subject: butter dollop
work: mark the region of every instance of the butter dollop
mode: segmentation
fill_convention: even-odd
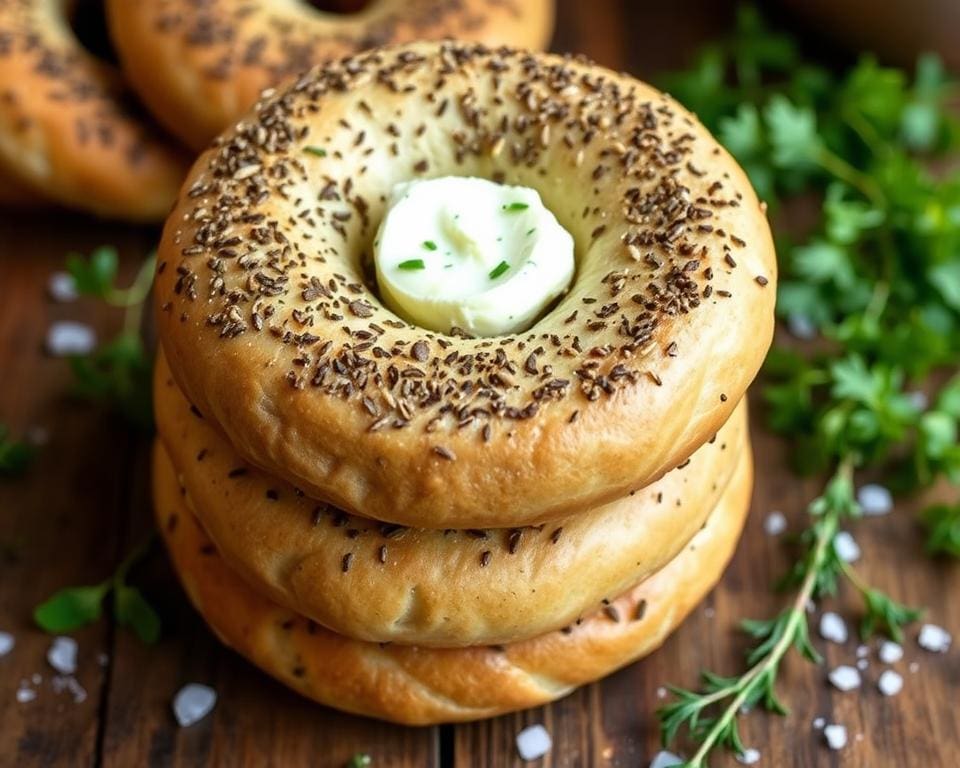
[[[374,242],[374,258],[380,294],[389,307],[408,322],[445,334],[455,326],[475,336],[503,336],[526,329],[549,304],[566,290],[575,272],[573,237],[561,226],[533,188],[509,186],[474,177],[445,177],[400,183],[392,189],[385,214]]]

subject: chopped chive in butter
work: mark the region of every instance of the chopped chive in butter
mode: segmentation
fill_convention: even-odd
[[[536,230],[536,228],[530,228],[526,233],[527,236],[529,236],[533,234]]]
[[[430,251],[437,251],[437,246],[435,242],[431,240],[426,240],[422,242],[422,247]]]
[[[309,145],[304,148],[304,152],[320,157],[327,157],[327,152],[324,148],[311,145]]]
[[[411,259],[398,263],[397,268],[404,270],[418,270],[425,269],[425,264],[423,259]]]
[[[506,204],[502,206],[502,210],[509,212],[520,211],[528,209],[529,207],[528,203],[518,202],[511,202],[513,203]]]
[[[509,268],[509,264],[505,261],[501,261],[494,269],[490,271],[489,278],[492,280],[497,278],[506,272]]]

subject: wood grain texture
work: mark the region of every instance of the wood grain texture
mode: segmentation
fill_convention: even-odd
[[[25,479],[0,482],[0,628],[16,635],[17,647],[0,661],[0,766],[341,766],[356,752],[370,753],[375,767],[520,766],[513,740],[523,726],[542,722],[553,736],[554,749],[534,766],[646,766],[659,748],[654,711],[662,702],[657,690],[669,683],[693,687],[701,667],[732,673],[740,669],[745,640],[734,628],[740,617],[772,615],[781,603],[770,587],[790,561],[788,546],[763,532],[763,518],[774,508],[784,511],[794,531],[803,526],[805,505],[820,490],[816,481],[799,481],[787,468],[784,443],[763,431],[757,411],[753,428],[758,467],[753,514],[733,564],[721,584],[666,645],[652,657],[546,707],[475,724],[412,730],[345,715],[307,703],[222,647],[189,607],[159,547],[132,575],[164,617],[161,643],[149,648],[106,620],[74,634],[80,645],[79,679],[89,694],[83,704],[53,692],[44,656],[51,640],[31,626],[31,608],[60,586],[100,581],[149,530],[147,441],[126,431],[116,419],[67,397],[71,379],[65,362],[42,355],[46,327],[57,318],[90,322],[105,339],[119,328],[120,314],[87,301],[57,306],[44,298],[48,276],[61,267],[65,253],[109,242],[120,247],[128,276],[156,238],[156,231],[123,228],[61,213],[0,213],[0,420],[19,434],[37,425],[47,428],[50,437]],[[913,629],[897,668],[906,678],[902,694],[887,700],[875,689],[881,666],[872,652],[861,692],[840,694],[824,681],[831,665],[855,662],[857,639],[840,646],[815,641],[826,653],[827,665],[816,667],[790,657],[782,672],[781,691],[793,710],[787,719],[760,714],[742,720],[745,742],[762,750],[762,765],[789,768],[840,766],[844,768],[953,768],[960,763],[960,654],[932,655],[917,648]],[[583,51],[605,64],[648,77],[665,68],[683,66],[698,43],[720,31],[732,16],[732,4],[685,1],[668,4],[566,0],[560,3],[555,49]],[[960,634],[960,567],[925,558],[913,504],[903,504],[891,515],[856,525],[864,576],[906,602],[929,606],[929,619]],[[178,687],[190,681],[212,684],[221,696],[213,715],[189,729],[177,728],[169,708]],[[848,726],[851,744],[840,753],[829,752],[811,724],[816,716]],[[36,701],[20,704],[14,697],[21,680],[42,674]],[[827,605],[852,618],[859,614],[855,597],[846,593]],[[711,765],[738,766],[733,757],[721,755]],[[97,662],[98,653],[108,654],[106,667]]]

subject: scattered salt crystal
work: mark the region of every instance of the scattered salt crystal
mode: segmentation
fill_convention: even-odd
[[[715,609],[709,606],[704,608],[704,614],[705,618],[709,619],[713,619],[715,616]]]
[[[666,751],[662,751],[657,753],[650,764],[649,768],[669,768],[673,766],[683,765],[684,761],[683,759],[673,753]]]
[[[860,558],[861,554],[860,548],[851,534],[846,531],[840,531],[835,535],[833,545],[837,556],[843,561],[849,563],[855,562]]]
[[[812,725],[815,730],[822,730],[826,723],[825,718],[821,717],[818,717],[813,720]]]
[[[879,650],[879,657],[882,662],[886,664],[892,664],[901,660],[903,656],[903,648],[897,643],[888,640],[883,642]]]
[[[192,725],[205,717],[215,706],[217,699],[217,694],[210,686],[192,683],[186,685],[178,691],[173,702],[173,709],[176,719],[180,726],[185,727]]]
[[[845,643],[848,638],[848,630],[843,618],[834,612],[825,612],[821,617],[819,628],[820,635],[826,640],[839,644]]]
[[[801,340],[811,340],[815,338],[817,334],[817,328],[810,318],[806,315],[798,313],[792,313],[788,315],[787,324],[789,332],[795,337]]]
[[[63,674],[69,675],[77,671],[77,656],[78,648],[77,643],[74,639],[67,637],[56,637],[53,642],[47,653],[47,660],[51,667]]]
[[[51,680],[51,684],[54,691],[57,695],[67,692],[73,697],[74,703],[79,704],[86,700],[87,696],[87,692],[79,682],[73,675],[56,675]]]
[[[951,635],[944,629],[936,625],[926,624],[922,626],[918,639],[918,644],[927,651],[943,653],[949,649],[952,641]]]
[[[753,748],[749,748],[736,755],[736,758],[739,763],[746,765],[752,765],[758,762],[761,756],[759,750]]]
[[[901,675],[892,670],[887,670],[883,672],[878,681],[878,687],[881,693],[885,696],[893,696],[900,692],[903,686],[903,679]]]
[[[861,684],[861,678],[858,670],[854,667],[846,665],[842,665],[837,667],[829,673],[828,677],[830,682],[838,689],[845,692],[859,688]]]
[[[16,692],[16,699],[18,703],[27,703],[36,699],[37,695],[36,690],[27,686],[24,680]]]
[[[876,484],[868,484],[861,487],[857,493],[857,500],[864,515],[869,516],[880,516],[888,514],[893,510],[893,498],[891,492],[886,487]]]
[[[869,667],[869,663],[868,659],[864,658],[865,659],[859,659],[856,663],[857,670],[864,671]]]
[[[548,753],[552,746],[551,737],[543,725],[537,724],[526,728],[519,732],[516,737],[516,749],[522,760],[529,761],[536,760]]]
[[[15,646],[15,639],[13,635],[4,631],[0,631],[0,657],[7,655]]]
[[[91,352],[96,345],[96,335],[92,327],[86,324],[70,321],[61,321],[53,324],[48,331],[46,341],[46,349],[51,355],[58,356],[83,355]]]
[[[41,684],[43,679],[41,674],[37,673],[33,673],[31,677],[31,681],[33,685],[37,686]]]
[[[870,651],[869,646],[862,644],[857,647],[856,651],[856,655],[859,660],[868,656]]]
[[[778,536],[786,530],[787,526],[787,521],[785,515],[779,511],[774,511],[766,516],[764,523],[764,529],[767,534],[771,536]]]
[[[665,699],[668,694],[668,689],[662,686],[657,688],[656,694],[658,699]]]
[[[829,747],[833,750],[839,750],[846,746],[847,742],[847,731],[845,726],[833,724],[824,728],[824,736]]]
[[[48,291],[51,298],[56,301],[64,303],[74,301],[79,297],[74,279],[68,272],[59,271],[51,274],[48,281]]]
[[[919,670],[919,662],[912,662],[908,665],[908,669],[911,674],[916,674]]]

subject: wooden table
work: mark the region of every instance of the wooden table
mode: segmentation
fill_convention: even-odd
[[[14,633],[17,647],[0,661],[0,766],[78,765],[115,766],[340,766],[358,751],[371,754],[374,766],[516,766],[515,735],[525,724],[544,723],[555,746],[540,766],[646,766],[659,748],[654,711],[661,702],[657,689],[669,682],[693,687],[701,667],[730,672],[740,669],[744,640],[734,627],[740,617],[771,615],[780,603],[769,587],[789,561],[783,542],[764,533],[763,520],[772,509],[783,510],[794,530],[803,525],[805,504],[819,491],[817,481],[800,481],[787,470],[783,443],[763,430],[756,412],[753,431],[759,466],[753,513],[736,557],[720,586],[659,653],[548,707],[470,725],[419,729],[398,727],[337,713],[302,700],[220,645],[188,605],[160,547],[132,575],[163,615],[161,643],[150,648],[106,619],[75,633],[80,649],[79,680],[89,695],[81,704],[53,691],[45,655],[51,639],[31,625],[31,609],[60,586],[100,581],[149,529],[148,440],[127,430],[118,420],[69,396],[71,376],[66,363],[41,354],[46,328],[57,319],[90,322],[106,340],[118,329],[120,314],[90,301],[55,305],[44,296],[48,278],[70,250],[85,252],[104,242],[119,246],[128,277],[155,240],[157,232],[95,222],[73,214],[6,214],[0,224],[0,416],[18,434],[40,426],[50,437],[25,478],[0,482],[0,629]],[[787,719],[759,714],[743,719],[745,743],[761,749],[763,766],[960,766],[960,649],[934,656],[918,648],[913,630],[898,668],[906,679],[901,695],[887,699],[875,689],[880,666],[873,652],[863,691],[841,694],[824,682],[830,665],[855,662],[856,639],[842,646],[817,642],[828,658],[820,669],[791,657],[783,670],[781,691],[793,710]],[[679,3],[641,10],[642,3],[562,2],[555,48],[582,51],[611,66],[649,76],[665,67],[682,65],[699,41],[721,30],[731,15],[726,4]],[[861,523],[856,529],[866,577],[905,602],[928,605],[930,619],[960,635],[960,567],[926,559],[913,505],[901,504],[894,515]],[[193,727],[181,730],[172,719],[170,701],[180,686],[191,681],[209,683],[220,693],[215,713]],[[810,723],[818,716],[847,725],[851,742],[842,752],[830,752]],[[19,704],[14,696],[20,680],[43,675],[36,701]],[[857,614],[856,601],[846,594],[830,605],[852,619]],[[722,754],[713,765],[737,765],[732,757]]]

